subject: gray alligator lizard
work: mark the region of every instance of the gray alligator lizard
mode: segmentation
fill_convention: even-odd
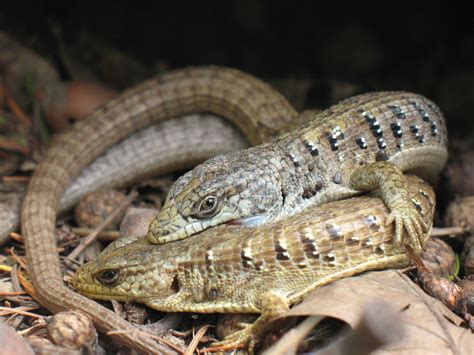
[[[385,202],[391,211],[388,223],[394,222],[396,228],[395,245],[402,248],[402,230],[407,231],[415,251],[421,251],[420,241],[426,229],[407,193],[407,182],[402,172],[412,172],[432,182],[436,180],[447,159],[447,133],[443,116],[436,105],[421,95],[404,92],[376,92],[353,97],[315,115],[309,123],[267,143],[260,146],[210,159],[184,175],[173,186],[157,219],[151,224],[147,239],[152,243],[157,244],[185,238],[208,228],[224,223],[242,223],[251,226],[277,218],[284,218],[299,210],[327,202],[352,196],[363,191],[380,188]]]
[[[393,226],[385,226],[390,213],[382,201],[373,194],[330,203],[254,228],[247,228],[239,226],[218,226],[178,242],[155,246],[148,243],[145,238],[124,240],[118,240],[107,247],[97,259],[81,267],[73,278],[73,286],[83,294],[97,299],[141,302],[157,310],[169,312],[230,313],[262,313],[256,322],[240,331],[228,336],[220,345],[234,346],[255,341],[262,326],[270,319],[284,312],[291,305],[300,301],[314,289],[335,280],[373,269],[402,267],[408,264],[408,255],[394,248],[393,241],[395,235]],[[417,177],[411,176],[408,180],[408,194],[417,207],[417,213],[431,230],[436,198],[431,187]]]
[[[77,309],[89,314],[100,331],[106,332],[119,329],[125,331],[114,335],[117,340],[134,349],[144,352],[158,352],[164,350],[157,343],[112,312],[92,301],[73,292],[63,285],[54,234],[55,219],[61,197],[67,184],[88,164],[108,148],[133,132],[157,122],[187,113],[210,112],[230,120],[241,129],[252,144],[259,143],[279,132],[283,132],[297,115],[295,111],[282,96],[260,80],[236,70],[212,67],[203,67],[176,71],[155,78],[127,91],[98,110],[87,119],[78,123],[74,128],[56,139],[35,171],[30,181],[27,194],[23,203],[21,224],[28,260],[29,272],[41,304],[53,312],[69,309]]]

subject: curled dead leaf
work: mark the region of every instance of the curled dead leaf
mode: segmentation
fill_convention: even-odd
[[[300,316],[325,316],[339,319],[347,323],[354,329],[360,323],[365,309],[377,304],[382,300],[388,302],[400,314],[404,329],[403,335],[399,340],[383,346],[374,353],[379,354],[395,353],[400,354],[469,354],[474,348],[474,335],[468,330],[462,327],[463,320],[452,312],[439,301],[429,296],[400,271],[388,270],[387,271],[371,272],[362,275],[341,280],[318,289],[280,318]]]

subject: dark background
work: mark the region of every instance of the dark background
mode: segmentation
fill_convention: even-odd
[[[290,2],[235,0],[207,2],[200,1],[180,2],[89,1],[65,2],[59,6],[54,2],[10,2],[0,7],[0,30],[6,31],[25,45],[51,60],[60,70],[65,80],[70,74],[61,51],[66,48],[71,56],[88,65],[113,86],[123,88],[161,70],[201,64],[216,64],[236,67],[263,78],[312,78],[313,84],[308,92],[308,105],[324,107],[332,103],[338,95],[330,95],[334,82],[355,85],[355,93],[372,90],[408,90],[426,95],[440,105],[446,116],[452,137],[473,133],[471,114],[474,95],[474,47],[472,11],[457,4],[405,4],[398,2],[385,2],[378,8],[358,2]],[[116,75],[102,72],[99,56],[94,49],[98,42],[136,59],[139,69],[124,78],[117,78],[124,74],[116,69]]]

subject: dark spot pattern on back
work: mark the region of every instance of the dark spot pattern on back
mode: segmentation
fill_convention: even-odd
[[[389,105],[388,107],[390,108],[392,112],[397,118],[402,119],[406,119],[406,114],[402,109],[400,106],[396,105]]]
[[[415,198],[412,198],[411,200],[414,206],[418,212],[422,215],[424,214],[424,212],[422,206],[419,201]]]
[[[315,144],[314,143],[307,140],[306,141],[305,139],[304,144],[306,148],[310,153],[313,156],[318,156],[319,154],[319,152]]]
[[[335,256],[331,254],[328,254],[323,257],[323,261],[330,264],[330,266],[336,266],[334,265],[335,257]]]
[[[428,113],[422,108],[418,102],[414,101],[411,102],[411,103],[415,108],[421,116],[424,122],[430,122],[430,118]]]
[[[410,125],[410,131],[416,136],[414,137],[418,137],[419,135],[419,129],[418,125]]]
[[[433,204],[433,202],[429,194],[425,191],[421,189],[420,188],[419,192],[421,195],[422,196],[427,200],[431,207]]]
[[[391,122],[390,127],[395,138],[402,138],[402,130],[401,123],[397,121],[398,122],[392,123]]]
[[[360,239],[357,237],[351,237],[346,239],[346,246],[358,246],[360,242]]]
[[[282,260],[290,260],[288,252],[288,250],[285,244],[278,240],[275,240],[274,243],[274,249],[276,254],[276,259],[281,261]]]
[[[341,130],[340,127],[335,127],[331,132],[327,132],[326,134],[326,138],[327,138],[330,145],[332,151],[337,151],[339,148],[339,142],[337,141],[344,139],[344,134]]]
[[[335,224],[326,224],[325,227],[331,239],[335,239],[340,238],[343,236],[342,228],[339,225]]]
[[[294,164],[295,167],[299,167],[300,166],[300,162],[298,158],[295,154],[291,153],[288,153],[288,156],[293,164]]]
[[[380,123],[378,120],[374,120],[376,121],[369,123],[369,128],[371,129],[372,133],[375,138],[381,138],[383,135],[382,129],[381,128]]]
[[[385,149],[387,147],[385,139],[382,137],[381,137],[377,139],[377,143],[379,148],[381,149]]]
[[[308,258],[313,259],[318,259],[319,257],[319,249],[317,244],[314,238],[306,235],[307,234],[300,234],[299,236],[299,240],[300,242],[303,246],[303,250]]]
[[[359,147],[361,149],[366,149],[367,147],[366,141],[364,137],[360,137],[356,139],[356,143]]]
[[[380,225],[375,215],[369,215],[364,218],[364,219],[367,225],[371,230],[376,231],[380,229]]]
[[[251,268],[253,265],[253,259],[252,255],[251,250],[250,248],[242,248],[241,253],[242,266],[245,268]]]
[[[380,255],[378,256],[384,255],[385,251],[384,247],[381,245],[380,245],[376,247],[374,251],[376,255]]]
[[[319,183],[309,188],[307,188],[303,191],[302,198],[307,199],[312,197],[316,195],[323,187],[323,185]]]

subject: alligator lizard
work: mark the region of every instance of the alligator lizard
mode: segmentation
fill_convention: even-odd
[[[393,245],[394,225],[385,226],[390,213],[382,201],[374,192],[371,196],[363,196],[329,203],[294,215],[283,220],[270,222],[255,228],[247,228],[240,226],[218,226],[183,240],[158,246],[150,245],[144,237],[126,240],[118,240],[107,247],[97,259],[81,267],[74,276],[72,284],[81,294],[98,299],[141,302],[159,311],[174,312],[226,313],[260,313],[261,315],[254,324],[228,336],[220,345],[235,345],[254,341],[264,323],[283,312],[291,305],[300,301],[314,289],[335,280],[373,269],[404,267],[409,263],[407,253],[398,251]],[[432,188],[418,177],[408,176],[408,190],[411,201],[416,205],[417,213],[431,229],[435,203],[435,198]]]
[[[385,202],[391,211],[388,223],[394,223],[396,228],[395,245],[402,249],[402,230],[407,231],[413,247],[417,251],[421,250],[420,239],[426,231],[426,227],[409,198],[407,191],[407,182],[402,172],[412,172],[432,182],[436,180],[447,159],[447,133],[443,116],[435,104],[420,95],[404,92],[378,92],[358,96],[345,100],[314,116],[309,123],[282,136],[269,143],[210,159],[179,178],[171,189],[159,216],[152,222],[148,235],[149,242],[159,244],[185,238],[208,228],[224,223],[242,223],[248,226],[254,226],[266,221],[285,217],[305,208],[314,207],[322,203],[345,198],[367,190],[380,188]]]
[[[98,329],[104,332],[120,329],[125,331],[112,336],[131,348],[144,352],[158,352],[164,350],[157,343],[112,312],[94,302],[75,293],[63,285],[54,234],[55,218],[61,197],[67,184],[88,164],[108,148],[131,133],[154,123],[183,114],[199,112],[211,112],[230,120],[243,131],[251,144],[260,143],[276,133],[283,132],[297,115],[295,111],[282,96],[261,81],[236,70],[212,67],[204,67],[181,70],[162,75],[127,91],[98,110],[87,119],[78,123],[73,129],[58,137],[49,149],[32,176],[22,208],[22,231],[25,242],[29,271],[41,304],[53,312],[69,309],[78,309],[88,314],[93,320]]]

